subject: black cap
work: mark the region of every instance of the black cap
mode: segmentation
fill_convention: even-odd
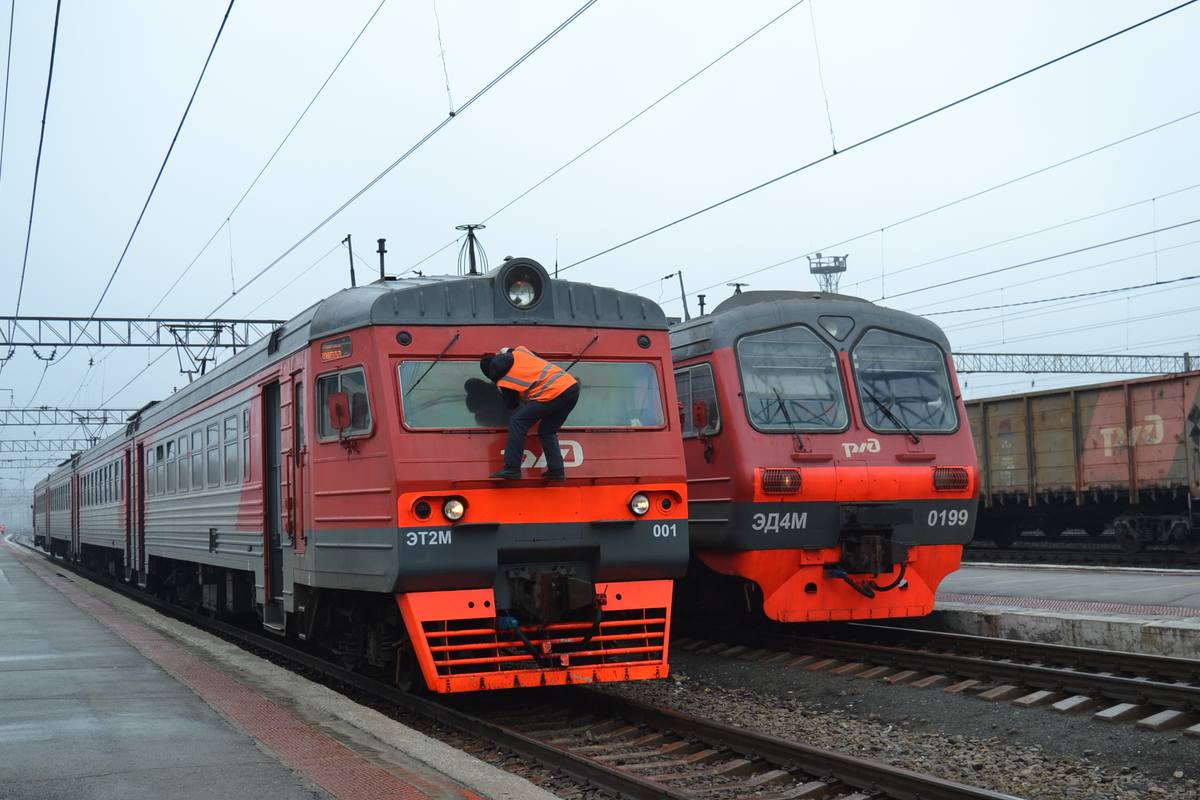
[[[483,373],[489,380],[491,379],[490,370],[491,364],[494,356],[490,355],[486,355],[480,359],[480,368]]]

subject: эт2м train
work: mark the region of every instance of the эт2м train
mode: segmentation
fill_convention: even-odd
[[[134,415],[124,431],[65,462],[35,489],[36,534],[57,557],[75,559],[198,609],[259,616],[267,629],[312,643],[350,664],[385,671],[402,686],[446,692],[665,677],[673,581],[687,566],[686,474],[671,384],[667,322],[659,306],[639,296],[551,278],[537,262],[515,258],[488,275],[384,280],[340,292],[307,310],[194,384]],[[581,397],[561,433],[567,480],[556,484],[540,477],[545,464],[535,437],[524,455],[525,480],[490,479],[501,465],[508,417],[498,388],[480,374],[480,357],[520,344],[565,367],[582,383]]]
[[[737,293],[709,314],[670,329],[677,393],[683,406],[693,558],[686,581],[677,585],[677,607],[709,605],[714,612],[759,610],[780,623],[917,616],[931,613],[940,581],[959,567],[963,545],[972,539],[980,489],[976,456],[944,332],[925,319],[844,295],[777,291]]]
[[[1192,556],[1200,552],[1200,434],[1200,372],[1191,372],[973,401],[967,407],[983,469],[983,499],[978,536],[1006,548],[1025,532],[1037,531],[1042,540],[1056,540],[1068,529],[1083,530],[1095,537],[1111,527],[1119,545],[1128,552],[1137,552],[1147,545],[1171,545]]]

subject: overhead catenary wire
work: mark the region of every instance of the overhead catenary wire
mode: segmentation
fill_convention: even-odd
[[[719,287],[729,281],[757,275],[793,263],[814,253],[832,251],[859,240],[909,223],[1077,161],[1198,116],[1200,110],[1188,114],[1019,176],[883,226],[763,267],[720,280],[696,291],[706,291]],[[931,265],[1075,224],[1134,207],[1143,203],[1200,188],[1200,183],[1188,186],[1104,211],[1085,216],[1027,233],[955,253],[951,255],[892,271],[893,277],[920,267]],[[878,278],[872,277],[855,282],[855,286],[872,283]],[[654,281],[629,289],[634,292],[652,284]]]
[[[15,0],[12,0],[10,11],[10,25],[7,50],[3,107],[3,112],[0,118],[0,189],[3,185],[2,179],[3,173],[4,147],[6,137],[8,96],[11,71],[11,64],[15,11]]]
[[[1173,230],[1200,223],[1199,218],[1163,228],[1144,232],[1104,242],[1086,246],[1069,251],[1027,261],[974,275],[953,279],[907,291],[894,294],[889,299],[893,299],[985,277],[990,276],[1068,256],[1091,251],[1101,248],[1149,236],[1153,236],[1160,232]]]
[[[151,316],[174,290],[206,251],[223,228],[229,225],[230,219],[237,211],[300,124],[366,31],[387,0],[381,0],[380,3],[323,82],[289,130],[234,206],[225,216],[225,220],[218,228],[176,280],[146,316]],[[233,291],[236,295],[237,290],[235,285]]]
[[[138,216],[133,229],[117,263],[88,319],[94,318],[105,298],[125,258],[153,196],[178,139],[220,39],[232,10],[235,0],[230,0],[229,4],[205,62],[179,124],[142,209]]]
[[[654,235],[812,168],[860,147],[876,141],[1000,88],[1153,22],[1193,4],[1200,0],[1186,0],[1186,2],[1054,58],[1022,72],[854,143],[840,151],[821,157],[790,171],[686,215],[626,241],[613,246],[561,268],[564,271],[581,265]]]
[[[585,4],[484,87],[459,108],[455,114],[443,120],[390,165],[290,247],[239,288],[236,292],[221,303],[209,316],[214,314],[227,304],[235,295],[254,283],[324,227],[409,157],[453,120],[457,119],[466,110],[555,37],[581,15],[595,4],[598,0],[589,0]]]
[[[19,313],[27,267],[34,215],[39,174],[44,145],[46,122],[51,91],[61,8],[61,0],[56,3],[56,10],[47,80],[35,167],[32,187],[29,219],[19,284],[15,305],[14,316],[19,316]],[[0,364],[1,370],[4,364]]]
[[[616,128],[497,210],[482,220],[486,223],[522,199],[621,131],[659,105],[707,71],[769,28],[804,2],[800,0],[750,34],[709,63]]]

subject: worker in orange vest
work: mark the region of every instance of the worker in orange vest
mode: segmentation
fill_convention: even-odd
[[[539,423],[539,436],[545,455],[547,470],[542,477],[561,482],[565,480],[565,468],[557,434],[578,401],[580,391],[578,382],[564,370],[542,359],[524,346],[511,349],[505,348],[495,355],[484,356],[480,362],[481,371],[499,386],[507,408],[516,408],[520,402],[525,403],[510,420],[503,469],[491,474],[492,478],[515,480],[522,478],[521,469],[527,434],[534,423]]]

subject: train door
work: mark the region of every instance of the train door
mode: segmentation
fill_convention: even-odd
[[[308,515],[306,507],[308,472],[308,451],[306,445],[304,419],[304,385],[302,373],[297,373],[293,378],[292,431],[292,445],[288,452],[291,471],[289,478],[290,496],[287,505],[289,513],[289,533],[296,552],[301,553],[305,551],[307,542],[306,525]]]
[[[283,507],[281,406],[280,383],[274,382],[265,386],[263,390],[264,473],[266,506],[265,579],[265,600],[269,603],[273,600],[281,600],[283,587],[282,564],[283,557],[282,528]]]
[[[136,570],[134,565],[135,559],[134,534],[135,526],[132,488],[131,451],[127,450],[123,453],[122,462],[122,472],[125,477],[123,489],[123,505],[125,536],[124,548],[125,578],[127,582],[131,580]]]
[[[145,557],[146,509],[145,476],[145,455],[143,445],[139,444],[136,448],[134,469],[130,472],[131,484],[131,491],[134,498],[134,517],[132,533],[132,551],[134,567],[138,573],[140,587],[145,587],[147,578]]]
[[[74,560],[79,560],[81,548],[80,539],[80,487],[81,481],[76,473],[73,471],[69,482],[70,501],[69,510],[71,550]]]

